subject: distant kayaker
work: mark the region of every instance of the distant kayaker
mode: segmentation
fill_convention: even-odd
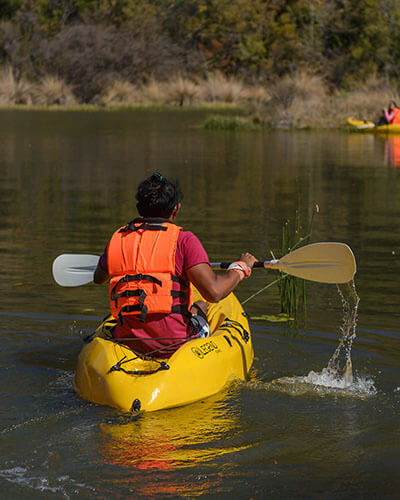
[[[387,110],[384,110],[385,119],[387,124],[400,124],[400,110],[397,105],[395,101],[391,101]]]
[[[121,227],[113,235],[100,259],[94,275],[94,282],[100,284],[110,280],[110,305],[112,314],[118,321],[112,335],[139,353],[165,358],[171,356],[186,339],[195,335],[206,336],[210,333],[206,319],[207,305],[202,301],[195,302],[189,309],[191,302],[190,282],[208,302],[217,302],[233,291],[242,279],[250,276],[252,267],[257,259],[249,253],[242,253],[237,262],[233,263],[224,274],[215,274],[210,265],[209,258],[200,241],[192,232],[183,230],[174,223],[181,206],[183,196],[178,186],[157,172],[145,180],[139,186],[136,195],[137,207],[140,217]]]

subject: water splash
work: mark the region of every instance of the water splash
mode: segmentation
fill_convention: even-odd
[[[311,371],[307,376],[282,377],[267,383],[251,382],[249,384],[251,389],[258,390],[276,391],[292,395],[297,395],[314,394],[322,396],[327,395],[335,395],[364,397],[374,395],[377,393],[373,380],[367,377],[359,376],[354,378],[350,386],[343,376],[334,376],[326,367],[320,372]]]
[[[346,386],[351,386],[353,379],[351,352],[352,345],[356,335],[357,317],[359,301],[360,301],[356,291],[354,280],[344,285],[336,285],[342,301],[343,313],[343,322],[340,330],[342,335],[338,346],[328,363],[327,369],[334,377],[339,375],[343,370],[343,378]],[[341,354],[344,353],[344,367],[342,371],[341,367]]]
[[[340,330],[341,336],[338,345],[325,368],[320,372],[311,371],[306,376],[288,377],[283,377],[263,385],[266,390],[276,390],[293,394],[315,393],[322,394],[332,393],[345,395],[349,394],[362,396],[376,394],[374,383],[371,379],[364,377],[354,377],[351,356],[351,350],[356,334],[357,319],[358,307],[360,299],[356,291],[354,280],[343,285],[337,285],[339,295],[342,301],[343,313],[343,320]]]

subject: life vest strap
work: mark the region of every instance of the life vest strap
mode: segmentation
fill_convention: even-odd
[[[138,281],[148,281],[156,284],[161,287],[162,286],[162,282],[158,279],[151,275],[139,273],[140,274],[132,275],[127,275],[122,278],[117,282],[119,283],[123,282]]]
[[[171,291],[171,295],[172,297],[176,297],[187,298],[189,295],[189,293],[184,291],[173,290]]]
[[[143,222],[138,226],[134,225],[130,225],[126,226],[119,231],[122,232],[131,231],[146,230],[161,231],[165,231],[168,229],[164,226],[152,224],[149,224],[145,222]]]
[[[152,276],[143,274],[139,274],[135,275],[127,275],[120,279],[115,285],[112,290],[110,295],[111,299],[115,301],[117,308],[118,297],[125,296],[120,294],[117,296],[115,295],[115,291],[118,285],[123,282],[137,281],[141,281],[142,280],[151,282],[156,284],[161,287],[162,286],[162,282],[156,278]]]
[[[139,317],[139,321],[143,323],[146,318],[148,309],[147,306],[142,303],[138,304],[125,306],[119,311],[118,317],[119,321],[122,326],[124,322],[123,317],[124,313],[138,312],[141,311],[141,313]],[[176,305],[171,307],[171,313],[180,314],[188,318],[192,316],[188,309],[188,305]]]
[[[171,275],[171,280],[174,282],[178,283],[183,286],[188,287],[190,286],[190,282],[189,281],[179,277],[175,275]]]
[[[167,219],[159,218],[136,218],[118,231],[121,232],[131,231],[146,230],[155,230],[166,231],[167,227],[161,224],[169,223],[174,224]]]
[[[118,281],[113,288],[111,294],[111,299],[115,301],[115,307],[118,307],[118,299],[122,297],[138,297],[138,304],[125,306],[120,310],[118,315],[121,325],[123,324],[123,313],[127,313],[141,311],[139,319],[140,323],[145,321],[148,309],[144,303],[147,296],[146,292],[142,289],[132,290],[126,290],[116,295],[116,287],[122,282],[146,280],[155,283],[161,287],[162,286],[162,282],[156,278],[149,275],[138,274],[136,275],[129,275],[125,276]],[[189,318],[191,315],[188,309],[188,305],[177,305],[171,307],[171,313],[179,313]],[[175,290],[171,290],[171,296],[174,297],[189,298],[189,292]],[[173,275],[171,276],[172,280],[181,284],[186,283],[189,287],[189,282]]]
[[[139,301],[140,304],[144,304],[145,298],[146,300],[147,295],[145,291],[141,289],[137,289],[139,290],[126,290],[120,293],[115,297],[115,303],[117,308],[118,303],[118,299],[121,297],[139,297],[138,301]]]
[[[181,314],[182,315],[188,318],[191,318],[192,314],[190,313],[188,309],[188,305],[179,304],[181,305],[176,305],[171,307],[171,313]]]
[[[126,313],[142,311],[139,317],[139,321],[143,323],[145,322],[146,317],[148,309],[143,303],[139,303],[141,304],[133,305],[129,305],[122,307],[118,315],[118,318],[122,326],[124,322],[123,319],[123,314]]]

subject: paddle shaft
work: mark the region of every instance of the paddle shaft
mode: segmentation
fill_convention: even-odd
[[[253,268],[265,268],[263,269],[277,267],[279,262],[278,260],[274,260],[270,261],[256,261],[253,266]],[[215,263],[211,263],[211,267],[214,269],[219,270],[223,270],[228,268],[232,263],[233,262],[217,262]]]

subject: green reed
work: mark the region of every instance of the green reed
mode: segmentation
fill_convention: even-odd
[[[250,295],[246,300],[242,301],[243,305],[273,286],[277,284],[279,289],[280,297],[281,312],[278,314],[255,316],[251,318],[255,320],[280,321],[298,321],[301,314],[305,320],[306,314],[306,284],[304,280],[295,277],[278,271],[278,278]],[[319,207],[315,204],[311,217],[310,222],[305,235],[301,236],[300,214],[296,211],[294,222],[292,225],[289,219],[284,224],[282,230],[282,237],[280,253],[281,257],[289,253],[299,247],[306,244],[310,241],[315,214],[319,212]],[[276,257],[271,250],[272,257],[276,260]]]
[[[281,314],[287,315],[292,320],[296,321],[302,316],[305,320],[306,314],[306,284],[305,280],[283,273],[279,273],[280,278],[277,282],[280,295]],[[280,252],[282,257],[299,247],[306,244],[310,241],[315,213],[319,211],[317,204],[314,208],[306,235],[302,236],[301,231],[300,215],[297,210],[292,224],[289,219],[283,224],[282,233],[281,249]]]
[[[204,129],[211,130],[224,130],[251,131],[258,130],[260,127],[252,120],[248,118],[242,116],[222,115],[209,115],[205,120],[202,125]]]

